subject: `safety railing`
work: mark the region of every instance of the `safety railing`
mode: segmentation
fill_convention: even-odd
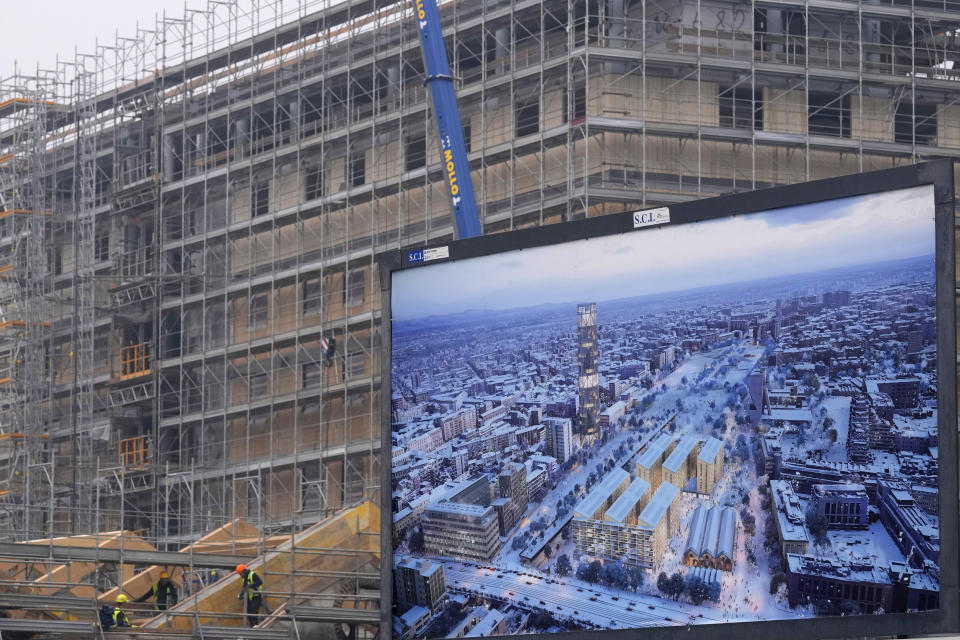
[[[139,466],[145,464],[148,458],[149,446],[148,437],[143,435],[123,439],[118,442],[118,462],[122,467]]]
[[[127,380],[143,376],[149,374],[151,369],[151,345],[149,341],[137,344],[128,346],[121,349],[121,363],[120,380]]]

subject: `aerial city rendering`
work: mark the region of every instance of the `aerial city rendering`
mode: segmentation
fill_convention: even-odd
[[[938,457],[933,188],[918,188],[615,235],[416,268],[393,274],[392,383],[393,630],[396,639],[463,637],[737,622],[937,609],[939,600]]]

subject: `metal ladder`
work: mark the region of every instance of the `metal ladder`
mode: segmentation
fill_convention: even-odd
[[[109,407],[116,407],[134,403],[151,398],[154,394],[154,383],[152,381],[110,391],[107,399]]]
[[[115,307],[120,307],[142,301],[156,296],[156,285],[152,282],[147,282],[143,283],[139,283],[111,292],[111,301]]]

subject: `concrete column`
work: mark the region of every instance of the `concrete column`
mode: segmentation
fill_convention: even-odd
[[[498,27],[495,32],[495,58],[498,60],[504,59],[510,55],[509,28],[505,26],[501,27]]]
[[[195,141],[195,160],[203,160],[207,153],[207,136],[205,131],[196,134]]]
[[[125,177],[127,183],[135,181],[137,178],[137,162],[140,157],[129,156],[123,159]]]
[[[235,121],[235,133],[236,145],[241,146],[249,144],[250,140],[250,133],[249,120],[246,118],[240,118]]]
[[[625,4],[624,0],[608,0],[607,10],[608,30],[608,43],[610,47],[623,47],[625,43],[624,39],[625,31]]]
[[[398,108],[401,100],[401,74],[399,66],[395,65],[390,65],[386,71],[386,90],[384,96],[384,103],[390,108]]]
[[[863,35],[864,43],[868,45],[871,50],[867,51],[866,60],[869,62],[879,64],[881,60],[881,55],[879,51],[873,51],[881,42],[881,24],[879,20],[873,19],[865,19],[863,25]]]
[[[288,105],[288,109],[290,116],[290,128],[291,132],[294,136],[298,135],[300,126],[301,115],[300,102],[299,98],[295,97]]]
[[[388,94],[394,94],[399,88],[401,83],[400,70],[399,66],[395,65],[392,65],[387,68],[387,86]]]
[[[783,15],[780,9],[767,8],[767,34],[771,39],[778,38],[784,34]],[[784,49],[783,44],[777,40],[777,42],[771,41],[769,45],[769,50],[771,54],[778,54],[783,53]]]
[[[167,134],[163,136],[162,142],[163,182],[171,182],[176,171],[175,162],[175,148],[172,134]]]

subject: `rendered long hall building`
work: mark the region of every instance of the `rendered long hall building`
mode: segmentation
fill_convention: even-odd
[[[411,3],[371,0],[317,1],[299,3],[218,1],[182,17],[167,17],[52,70],[29,70],[0,84],[0,539],[3,543],[126,531],[159,552],[177,551],[217,531],[256,556],[368,501],[380,504],[381,427],[380,292],[373,256],[387,248],[449,240],[454,234]],[[960,155],[960,84],[957,3],[895,0],[883,3],[704,0],[700,3],[549,0],[441,1],[440,5],[485,234]],[[337,580],[318,588],[331,607],[347,598],[374,607],[379,545],[362,550],[317,542],[336,563]],[[375,538],[379,519],[370,517],[361,531]]]

